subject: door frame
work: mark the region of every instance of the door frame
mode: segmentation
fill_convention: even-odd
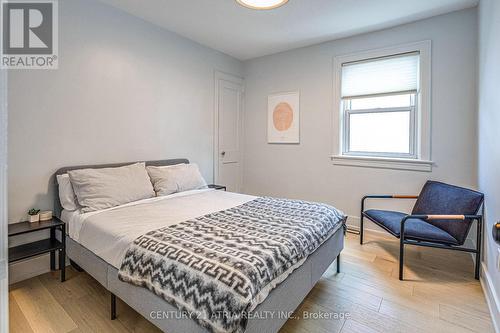
[[[8,332],[9,328],[8,273],[8,251],[7,228],[8,230],[7,205],[7,124],[8,118],[7,105],[7,70],[0,68],[0,332]]]
[[[241,85],[242,89],[241,98],[241,111],[240,121],[241,131],[237,132],[239,133],[240,162],[240,191],[242,191],[243,183],[243,152],[244,146],[243,142],[244,138],[244,120],[245,98],[245,83],[243,78],[239,76],[218,70],[214,70],[214,108],[213,117],[214,121],[213,126],[213,182],[218,185],[219,175],[219,161],[220,163],[219,154],[219,81],[222,80]]]

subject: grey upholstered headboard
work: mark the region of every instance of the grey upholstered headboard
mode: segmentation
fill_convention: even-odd
[[[125,162],[123,163],[108,164],[96,165],[89,165],[77,166],[63,167],[56,171],[53,177],[54,195],[54,216],[60,217],[62,209],[60,202],[59,195],[57,179],[57,175],[64,174],[71,170],[83,169],[88,168],[99,168],[118,167],[133,164],[138,162]],[[169,159],[167,160],[149,161],[145,161],[147,166],[163,166],[179,164],[184,163],[189,163],[189,159]],[[143,161],[138,161],[139,162]]]

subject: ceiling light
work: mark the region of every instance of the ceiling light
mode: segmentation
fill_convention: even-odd
[[[281,6],[282,6],[288,2],[288,0],[236,0],[239,4],[243,6],[251,9],[262,10],[268,10],[277,8]]]

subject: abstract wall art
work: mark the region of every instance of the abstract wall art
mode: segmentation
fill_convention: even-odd
[[[300,143],[300,102],[299,91],[291,92],[273,94],[268,97],[268,143]]]

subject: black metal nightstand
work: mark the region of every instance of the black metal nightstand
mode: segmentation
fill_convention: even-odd
[[[209,188],[217,190],[222,190],[226,191],[227,190],[226,186],[213,184],[209,184],[208,187]]]
[[[59,266],[61,283],[65,281],[65,223],[55,217],[50,220],[31,223],[29,222],[22,222],[8,225],[8,237],[49,229],[50,231],[50,238],[16,246],[8,249],[8,262],[12,263],[41,255],[46,253],[50,253],[50,267],[52,271],[56,270],[55,257],[56,251],[59,251]],[[61,241],[56,239],[56,230],[61,231]]]

